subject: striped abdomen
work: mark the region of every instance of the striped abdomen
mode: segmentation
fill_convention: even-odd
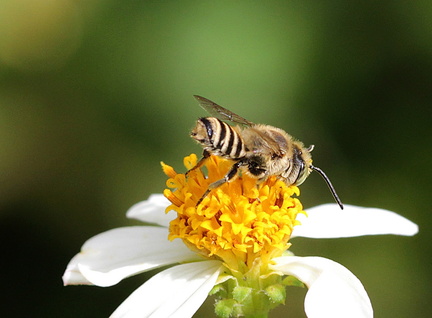
[[[238,159],[244,157],[246,154],[246,148],[238,132],[234,128],[215,117],[207,117],[203,118],[200,118],[191,133],[192,137],[205,147],[204,149],[215,155],[221,156],[232,159]]]

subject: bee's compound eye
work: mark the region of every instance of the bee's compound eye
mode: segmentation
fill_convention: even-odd
[[[309,169],[307,169],[303,164],[299,169],[299,173],[297,178],[295,182],[295,185],[301,185],[306,179],[310,173]]]

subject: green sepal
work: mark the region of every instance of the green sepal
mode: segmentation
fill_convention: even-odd
[[[273,284],[275,285],[268,286],[265,290],[266,295],[269,297],[270,301],[274,304],[285,304],[286,294],[286,290],[284,285],[280,284]]]
[[[285,286],[289,286],[300,287],[304,288],[305,286],[306,285],[295,277],[293,276],[288,276],[284,278],[282,282]]]
[[[210,296],[214,295],[218,295],[221,298],[226,298],[227,294],[227,291],[223,284],[218,284],[213,287],[209,293]]]
[[[224,299],[216,302],[215,307],[215,312],[218,317],[225,318],[229,318],[233,313],[235,306],[238,303],[233,299]]]
[[[237,286],[233,289],[232,295],[235,300],[240,303],[244,303],[249,297],[250,299],[253,290],[249,287]]]

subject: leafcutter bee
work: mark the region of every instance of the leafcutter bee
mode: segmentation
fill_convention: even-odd
[[[233,179],[239,172],[246,173],[261,182],[274,175],[281,179],[288,185],[301,185],[312,171],[316,171],[321,175],[328,186],[337,204],[343,209],[343,205],[329,179],[323,171],[312,164],[311,152],[315,146],[305,147],[303,143],[295,139],[283,130],[269,125],[257,124],[253,123],[215,103],[203,97],[194,95],[201,107],[205,109],[212,117],[203,117],[197,120],[196,125],[191,132],[191,137],[201,144],[204,150],[203,156],[193,168],[187,172],[200,168],[210,155],[220,156],[234,162],[225,177],[211,184],[198,202],[197,205],[214,189]],[[240,124],[235,126],[228,125],[225,121]]]

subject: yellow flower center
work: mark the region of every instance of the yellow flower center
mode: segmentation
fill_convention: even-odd
[[[266,264],[273,258],[279,256],[290,247],[289,240],[294,226],[300,223],[296,219],[297,213],[304,213],[302,205],[298,199],[291,196],[299,194],[299,189],[295,186],[288,186],[274,175],[258,185],[256,179],[244,174],[235,178],[210,192],[197,207],[197,203],[210,184],[223,178],[234,162],[216,156],[212,156],[206,160],[204,165],[207,175],[200,169],[192,170],[187,176],[177,173],[172,167],[162,163],[164,173],[169,177],[164,194],[172,204],[167,208],[166,212],[173,210],[177,212],[177,218],[171,221],[169,229],[169,239],[181,238],[188,247],[208,257],[221,259],[233,270],[244,272],[252,267],[257,259]],[[192,169],[197,163],[197,155],[193,154],[184,158],[184,164],[187,169]]]

